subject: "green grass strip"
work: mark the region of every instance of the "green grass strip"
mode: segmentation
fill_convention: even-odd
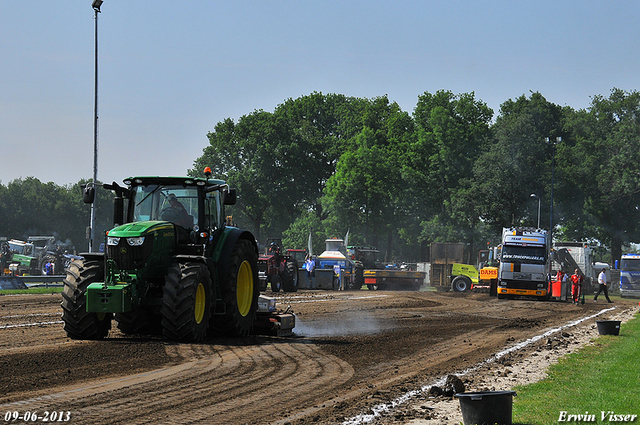
[[[43,287],[37,287],[39,288],[21,289],[16,289],[0,290],[0,295],[28,294],[49,294],[60,293],[63,291],[63,287],[51,287],[47,288]]]
[[[633,319],[622,325],[618,336],[608,335],[595,337],[593,345],[589,345],[560,359],[558,363],[550,366],[547,378],[537,383],[513,388],[517,393],[513,403],[513,424],[542,425],[564,423],[631,423],[640,424],[640,320],[637,314]],[[619,415],[630,415],[625,422],[623,417],[617,417],[618,421],[610,421],[610,412]],[[569,415],[587,415],[581,419]]]

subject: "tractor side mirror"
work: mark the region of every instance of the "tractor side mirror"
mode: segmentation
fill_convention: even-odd
[[[83,202],[86,204],[91,204],[94,202],[95,198],[95,186],[92,184],[87,184],[82,187],[83,193]]]
[[[237,200],[236,188],[229,188],[229,190],[224,192],[224,204],[227,205],[235,205]]]

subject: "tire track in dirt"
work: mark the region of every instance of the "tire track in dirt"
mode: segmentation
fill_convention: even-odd
[[[183,362],[165,368],[112,380],[96,381],[48,395],[0,406],[0,410],[59,411],[71,411],[72,423],[92,424],[117,423],[137,424],[158,423],[173,424],[202,423],[262,423],[265,417],[276,418],[285,414],[287,403],[292,402],[298,406],[306,401],[310,404],[319,398],[324,398],[353,375],[351,366],[334,356],[326,354],[314,345],[295,340],[291,341],[275,340],[261,345],[231,346],[197,344],[167,345],[168,354]]]

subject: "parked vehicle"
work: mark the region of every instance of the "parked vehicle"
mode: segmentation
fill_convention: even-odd
[[[356,268],[362,269],[362,265],[357,265],[348,255],[343,239],[333,238],[325,240],[325,251],[318,256],[319,269],[334,269],[339,266],[340,272],[340,279],[342,279],[346,289],[360,289],[356,280]],[[332,288],[338,290],[336,278]]]
[[[620,265],[620,297],[640,297],[640,254],[625,254],[621,256]]]
[[[501,246],[497,246],[486,250],[480,250],[478,254],[478,262],[479,276],[478,283],[473,283],[472,290],[480,292],[489,292],[490,296],[496,296],[497,294],[498,273],[500,260]]]
[[[551,298],[563,301],[570,299],[572,282],[568,277],[564,282],[557,281],[558,271],[562,271],[566,276],[572,276],[577,268],[584,278],[582,290],[585,294],[592,294],[597,288],[597,274],[594,269],[592,261],[591,250],[587,245],[582,242],[556,242],[552,251],[551,282]]]
[[[549,299],[550,293],[549,280],[550,260],[550,242],[547,230],[531,228],[504,228],[502,238],[502,249],[498,277],[498,288],[497,292],[498,298],[521,296],[533,297],[543,299]]]
[[[439,291],[467,292],[471,290],[472,286],[479,283],[479,273],[475,266],[464,263],[464,243],[431,243],[430,248],[430,268],[429,285]]]
[[[265,291],[269,283],[271,290],[276,293],[283,289],[286,292],[296,292],[298,288],[299,269],[297,260],[283,250],[281,238],[269,238],[265,245],[263,254],[259,256],[258,260],[259,286],[260,291]]]

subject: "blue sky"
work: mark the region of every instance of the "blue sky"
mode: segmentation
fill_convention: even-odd
[[[487,103],[497,116],[501,102],[538,91],[552,103],[587,109],[593,95],[608,96],[613,86],[628,91],[637,90],[640,72],[640,2],[630,1],[347,1],[306,1],[104,0],[99,17],[99,180],[120,182],[129,175],[183,175],[208,144],[206,134],[225,118],[237,119],[258,109],[272,111],[281,102],[317,91],[369,98],[386,95],[411,114],[421,93],[443,89],[458,93],[475,92],[476,98]],[[0,143],[2,155],[0,182],[5,185],[13,179],[30,176],[64,185],[93,175],[94,23],[91,1],[0,0]]]

